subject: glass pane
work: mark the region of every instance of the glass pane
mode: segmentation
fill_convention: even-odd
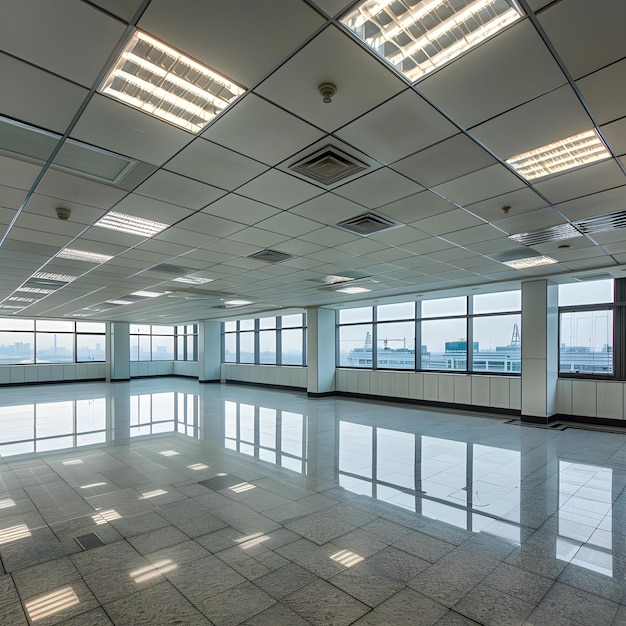
[[[377,456],[376,479],[400,487],[415,490],[415,434],[378,428],[377,433]]]
[[[521,372],[521,314],[510,315],[482,317],[473,319],[473,338],[474,344],[473,371]]]
[[[259,328],[264,329],[272,329],[276,328],[276,317],[270,317],[266,318],[260,318],[259,321]]]
[[[259,441],[260,445],[268,448],[275,449],[276,445],[276,410],[271,408],[259,407]]]
[[[613,279],[596,281],[590,281],[582,283],[563,284],[558,286],[558,298],[559,306],[567,306],[613,302],[614,298],[614,283]]]
[[[281,353],[281,363],[284,365],[303,365],[303,353],[302,349],[303,341],[303,330],[299,328],[281,330],[281,340],[282,344]]]
[[[339,327],[339,367],[372,367],[372,324],[362,324],[364,325],[346,326]]]
[[[153,325],[151,331],[154,336],[156,334],[161,335],[173,335],[174,333],[174,327],[172,326],[161,326]]]
[[[563,373],[598,373],[609,374],[613,372],[613,312],[609,310],[598,310],[596,311],[562,312],[560,316],[560,336],[559,371]]]
[[[415,302],[408,302],[406,303],[398,303],[386,305],[379,305],[377,308],[377,320],[380,321],[404,319],[414,319],[416,309]]]
[[[462,370],[467,368],[467,361],[466,318],[461,319],[435,320],[422,322],[422,344],[421,349],[422,369],[453,370]],[[473,349],[476,350],[476,342]]]
[[[76,322],[76,332],[99,333],[106,333],[106,324],[98,322]]]
[[[368,322],[373,320],[373,307],[363,307],[361,308],[345,309],[339,311],[339,324],[361,322]]]
[[[36,320],[36,330],[39,331],[62,332],[75,332],[75,323],[72,321],[63,321],[41,320]]]
[[[72,333],[40,333],[39,331],[36,335],[36,363],[74,362],[74,338],[76,336]]]
[[[259,363],[264,364],[276,364],[276,331],[274,330],[259,331]]]
[[[152,335],[152,360],[174,360],[174,336],[166,336]]]
[[[224,322],[224,328],[225,332],[229,332],[236,331],[237,329],[237,322],[235,321],[226,321],[228,322]]]
[[[249,319],[247,320],[240,320],[239,322],[239,326],[240,330],[254,330],[255,326],[255,320],[253,319]]]
[[[0,328],[3,330],[19,330],[30,331],[34,330],[34,320],[26,319],[2,318],[0,321]]]
[[[232,362],[232,363],[236,362],[236,333],[228,333],[224,335],[224,362]]]
[[[240,340],[240,348],[239,363],[255,363],[254,336],[254,332],[243,332],[239,334]]]
[[[517,311],[521,310],[521,290],[486,294],[478,294],[473,296],[473,310],[474,314],[489,313],[504,311]]]
[[[300,327],[304,325],[304,318],[303,314],[295,314],[289,315],[281,316],[281,322],[282,328],[295,327]]]
[[[459,297],[430,300],[422,301],[422,317],[442,317],[447,316],[462,315],[466,314],[467,299],[464,295]]]
[[[422,484],[421,489],[430,497],[455,503],[462,506],[467,506],[468,489],[472,486],[467,484],[467,444],[462,442],[426,436],[422,436],[421,470],[422,474]]]
[[[150,334],[151,330],[149,325],[144,325],[130,324],[129,329],[130,334]]]
[[[0,364],[9,364],[34,363],[34,332],[0,332]]]
[[[415,369],[415,322],[392,322],[378,324],[377,329],[377,368],[403,369]]]
[[[151,358],[151,347],[150,336],[142,335],[138,337],[139,343],[138,360],[143,361],[149,361]]]
[[[340,421],[339,428],[339,473],[345,472],[352,474],[356,474],[362,477],[371,479],[373,474],[373,449],[372,442],[373,430],[371,426],[356,424],[344,421]]]
[[[176,360],[180,361],[185,360],[185,335],[178,335],[176,338]]]
[[[97,361],[102,362],[106,360],[106,355],[105,348],[106,344],[104,335],[97,334],[93,335],[85,334],[80,334],[76,336],[77,338],[77,361],[81,362],[92,361]]]
[[[187,345],[187,349],[186,360],[189,361],[193,361],[197,360],[195,349],[196,341],[194,335],[188,335],[186,338]]]

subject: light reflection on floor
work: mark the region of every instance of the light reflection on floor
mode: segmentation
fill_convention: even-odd
[[[338,398],[309,399],[302,393],[234,386],[209,385],[173,378],[112,384],[97,383],[4,389],[0,404],[0,554],[5,584],[17,589],[13,610],[25,611],[33,622],[55,613],[56,621],[105,613],[116,624],[135,619],[143,604],[159,602],[156,589],[201,620],[220,621],[219,615],[235,615],[241,624],[259,613],[269,623],[298,623],[298,618],[312,620],[311,597],[332,613],[331,623],[384,623],[400,605],[424,612],[428,606],[445,624],[459,614],[478,623],[544,624],[557,618],[588,626],[576,612],[594,606],[594,626],[623,619],[626,599],[626,437],[621,434],[570,429],[525,428],[494,416],[474,416]],[[82,552],[72,538],[96,531],[106,545]],[[76,580],[82,581],[80,602],[67,594]]]

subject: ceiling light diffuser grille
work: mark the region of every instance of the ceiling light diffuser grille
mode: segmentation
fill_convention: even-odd
[[[514,7],[514,2],[502,0],[365,0],[340,21],[378,54],[386,59],[410,80],[414,81],[470,49],[521,17],[522,12]]]
[[[289,169],[325,185],[331,185],[370,167],[364,163],[333,146],[328,145],[290,166]]]
[[[145,237],[151,237],[165,230],[169,225],[145,219],[112,211],[110,211],[94,224],[94,226],[135,235]]]
[[[198,133],[210,120],[242,94],[245,90],[224,77],[159,41],[140,31],[136,31],[100,88],[101,92],[131,106],[193,133]]]
[[[346,220],[337,223],[338,227],[363,236],[367,236],[376,233],[401,226],[402,224],[374,212],[368,212]]]
[[[262,261],[269,263],[278,263],[292,258],[292,256],[288,254],[273,250],[269,249],[266,249],[253,254],[247,256],[249,258]]]
[[[603,232],[626,228],[626,210],[588,218],[574,222],[577,228],[586,234]]]
[[[582,233],[578,230],[570,223],[566,223],[540,230],[510,235],[509,238],[522,244],[527,246],[531,246],[564,240],[582,236]]]

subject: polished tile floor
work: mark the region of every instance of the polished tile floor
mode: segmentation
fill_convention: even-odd
[[[606,626],[626,623],[626,440],[623,433],[591,431],[564,425],[540,428],[521,424],[504,416],[473,415],[340,398],[308,399],[305,394],[232,385],[200,385],[193,380],[170,378],[111,384],[97,383],[3,388],[0,400],[0,625],[7,626],[63,624],[67,626],[134,625],[373,625]]]

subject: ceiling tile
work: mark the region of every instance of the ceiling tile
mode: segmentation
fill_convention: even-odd
[[[71,0],[57,0],[53,3],[42,0],[32,0],[25,2],[18,0],[6,0],[3,5],[3,13],[11,18],[2,20],[0,27],[0,38],[4,51],[90,88],[124,32],[124,24],[83,2],[77,3]]]
[[[169,172],[160,170],[156,172],[145,182],[135,189],[135,193],[191,209],[198,210],[221,197],[226,193],[222,190],[188,178]]]
[[[284,212],[259,222],[256,226],[266,230],[291,237],[297,237],[320,228],[320,223],[286,212]]]
[[[524,187],[524,183],[506,168],[500,165],[491,166],[456,179],[433,188],[435,192],[440,194],[452,202],[464,206],[495,196]]]
[[[463,245],[486,241],[507,236],[502,231],[487,224],[468,228],[458,231],[446,234],[444,238],[458,245]]]
[[[535,210],[546,206],[546,201],[530,188],[524,188],[505,193],[483,201],[466,205],[465,208],[474,214],[490,222],[510,216]],[[508,207],[506,211],[502,209]]]
[[[461,209],[457,209],[424,219],[417,220],[411,224],[416,228],[433,235],[441,235],[470,227],[484,225],[483,221],[476,217]]]
[[[252,94],[245,97],[222,115],[204,133],[202,137],[269,165],[274,165],[323,137],[323,133],[307,123]]]
[[[237,193],[257,201],[262,202],[281,209],[287,209],[324,193],[323,189],[277,170],[270,170],[239,188]]]
[[[263,96],[327,131],[331,132],[406,88],[406,84],[349,36],[334,26],[329,26],[259,86],[255,91]],[[338,89],[331,103],[324,103],[317,87],[323,83],[333,83]],[[376,89],[371,88],[372,83],[376,85]]]
[[[333,246],[338,245],[359,239],[359,235],[355,235],[339,229],[328,226],[312,232],[303,235],[299,238],[322,246]]]
[[[204,208],[202,212],[211,215],[221,216],[242,224],[252,225],[279,213],[279,210],[262,203],[234,194],[230,194]]]
[[[541,182],[536,182],[535,188],[553,203],[559,203],[606,189],[626,185],[626,177],[613,158],[605,161],[593,164],[549,178]]]
[[[41,166],[28,163],[12,158],[4,156],[0,154],[0,184],[23,190],[29,190],[39,174],[41,173]]]
[[[159,166],[192,139],[192,135],[150,115],[115,101],[105,96],[95,94],[91,100],[71,133],[72,137],[111,151]]]
[[[602,126],[601,130],[613,154],[617,156],[621,156],[626,154],[626,116],[624,118],[606,125]]]
[[[193,231],[198,234],[205,234],[211,237],[226,237],[244,228],[244,225],[212,215],[207,214],[203,212],[200,212],[188,217],[177,225],[177,227],[187,230]]]
[[[129,21],[133,16],[142,3],[142,0],[93,0],[92,3],[97,5],[119,17],[127,21]]]
[[[555,210],[550,207],[520,214],[515,214],[499,220],[495,220],[493,224],[507,233],[514,234],[525,232],[530,232],[564,223],[565,221]]]
[[[610,213],[621,209],[626,206],[626,186],[622,186],[617,188],[604,191],[559,204],[558,209],[568,218],[574,221],[588,217]]]
[[[222,189],[233,190],[267,170],[267,166],[202,138],[197,138],[167,163],[167,169],[176,172]]]
[[[422,190],[421,186],[388,168],[382,168],[335,189],[334,193],[359,203],[366,207],[373,209],[390,202],[416,193]]]
[[[407,90],[349,124],[336,133],[339,137],[373,157],[385,163],[390,163],[457,133],[457,128],[412,90]]]
[[[326,193],[299,205],[290,210],[290,212],[319,222],[325,224],[335,224],[344,219],[358,215],[364,211],[364,207],[349,200],[338,196],[333,193]]]
[[[139,27],[246,87],[251,87],[282,61],[297,46],[323,24],[323,18],[304,3],[291,0],[274,0],[270,3],[260,3],[250,0],[234,3],[215,0],[179,0],[174,4],[168,0],[152,0],[139,22]]]
[[[454,209],[454,205],[444,198],[429,191],[423,191],[397,201],[381,206],[377,212],[403,223],[408,223],[445,212]],[[376,237],[380,236],[375,234]]]
[[[58,133],[64,133],[82,102],[88,94],[88,90],[4,54],[0,54],[0,73],[6,85],[19,85],[19,89],[3,89],[2,114],[25,123]]]
[[[566,83],[566,78],[529,20],[522,20],[429,76],[418,84],[419,91],[437,106],[442,108],[458,123],[466,129]]]
[[[460,134],[455,136],[393,164],[392,168],[426,187],[431,187],[496,163],[495,159],[475,142],[465,135]]]
[[[505,159],[590,129],[593,124],[570,86],[564,86],[510,111],[472,129],[471,134],[501,158]]]
[[[214,241],[218,238],[204,233],[197,233],[190,230],[175,227],[171,227],[160,233],[153,238],[157,241],[163,241],[185,245],[189,248],[198,248]]]
[[[626,21],[626,3],[607,0],[597,0],[591,3],[586,0],[569,0],[565,2],[557,2],[539,14],[539,20],[559,55],[574,78],[578,78],[623,57],[623,25]]]
[[[273,247],[278,245],[278,250],[280,251],[279,244],[287,238],[287,236],[279,233],[272,232],[255,227],[250,227],[239,231],[230,236],[229,235],[229,240],[245,243],[262,248]]]
[[[593,73],[576,82],[580,90],[598,124],[604,124],[622,117],[626,114],[625,106],[626,98],[626,59]]]

